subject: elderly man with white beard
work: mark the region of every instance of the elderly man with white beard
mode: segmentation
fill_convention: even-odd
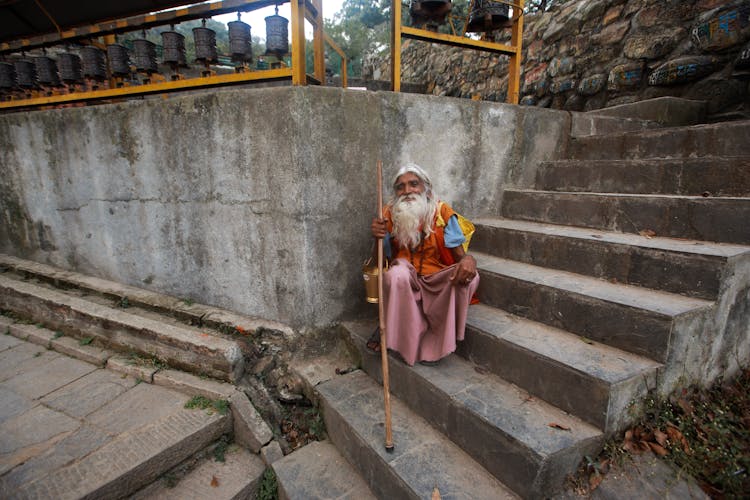
[[[456,350],[457,341],[463,340],[467,310],[479,283],[475,259],[464,252],[462,245],[465,239],[454,211],[448,204],[439,201],[432,189],[432,183],[426,172],[417,165],[409,164],[399,169],[393,181],[394,196],[384,209],[383,218],[373,218],[371,229],[373,237],[384,239],[384,252],[391,265],[383,275],[386,336],[387,347],[399,353],[405,362],[411,366],[416,362],[433,364]],[[370,339],[369,348],[378,349],[377,341]]]

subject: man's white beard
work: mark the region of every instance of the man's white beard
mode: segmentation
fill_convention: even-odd
[[[428,199],[427,193],[402,195],[393,204],[392,212],[393,224],[393,235],[398,241],[402,248],[415,249],[420,243],[421,239],[420,230],[420,225],[425,236],[429,236],[432,232],[432,220],[435,214],[436,206],[432,200]]]

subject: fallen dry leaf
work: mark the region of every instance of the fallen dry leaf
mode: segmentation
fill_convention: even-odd
[[[441,496],[438,488],[436,487],[435,487],[432,493],[431,499],[434,500],[441,500]]]
[[[649,442],[648,444],[652,451],[657,455],[661,457],[663,457],[669,454],[669,453],[665,448],[658,444],[657,443]]]
[[[211,487],[217,487],[219,486],[219,482],[217,477],[216,476],[212,476],[211,484],[210,482]]]
[[[669,436],[665,433],[657,429],[657,430],[654,431],[654,437],[657,443],[663,447],[666,446],[667,441]]]
[[[570,431],[571,429],[570,427],[557,423],[553,423],[555,422],[547,424],[551,427],[556,428],[561,430]]]
[[[652,230],[648,229],[643,230],[639,231],[639,235],[640,235],[649,239],[654,238],[652,237],[656,236],[656,232]]]
[[[602,475],[597,473],[593,473],[589,478],[589,485],[590,491],[592,491],[596,489],[601,483],[603,479]]]

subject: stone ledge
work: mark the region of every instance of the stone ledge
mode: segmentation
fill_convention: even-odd
[[[154,374],[158,371],[158,368],[138,365],[131,360],[122,356],[114,356],[107,359],[106,368],[116,372],[131,376],[148,383],[152,383]]]
[[[54,338],[54,333],[49,347],[54,350],[85,362],[90,363],[99,367],[104,367],[109,359],[114,356],[114,352],[96,346],[88,345],[81,345],[80,340],[70,337],[64,337]]]
[[[273,438],[273,434],[267,423],[263,419],[252,404],[246,395],[242,391],[236,390],[229,399],[234,423],[234,434],[235,442],[249,449],[255,454],[259,453],[262,447],[270,442]]]
[[[229,399],[235,391],[235,387],[233,385],[226,383],[204,378],[177,370],[168,369],[159,370],[153,374],[153,384],[163,386],[186,394],[192,396],[203,396],[210,399]]]

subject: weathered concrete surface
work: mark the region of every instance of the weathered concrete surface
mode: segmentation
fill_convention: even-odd
[[[571,117],[566,112],[416,95],[309,87],[263,89],[215,90],[207,93],[81,108],[0,115],[0,251],[65,268],[288,324],[295,327],[325,324],[365,307],[353,290],[361,289],[360,264],[369,250],[368,226],[375,209],[375,162],[384,161],[386,183],[397,166],[412,160],[432,170],[438,194],[469,216],[496,212],[503,187],[509,182],[525,185],[533,181],[538,162],[558,158],[564,150]]]
[[[279,487],[279,500],[306,500],[316,498],[325,498],[347,500],[376,500],[370,489],[355,470],[341,455],[330,442],[314,442],[297,450],[280,460],[274,462],[273,469],[276,474]]]
[[[118,374],[3,334],[0,368],[0,488],[3,498],[47,498],[74,499],[88,497],[119,497],[133,492],[231,429],[231,416],[183,408],[190,396],[163,388],[141,383],[134,378]]]

